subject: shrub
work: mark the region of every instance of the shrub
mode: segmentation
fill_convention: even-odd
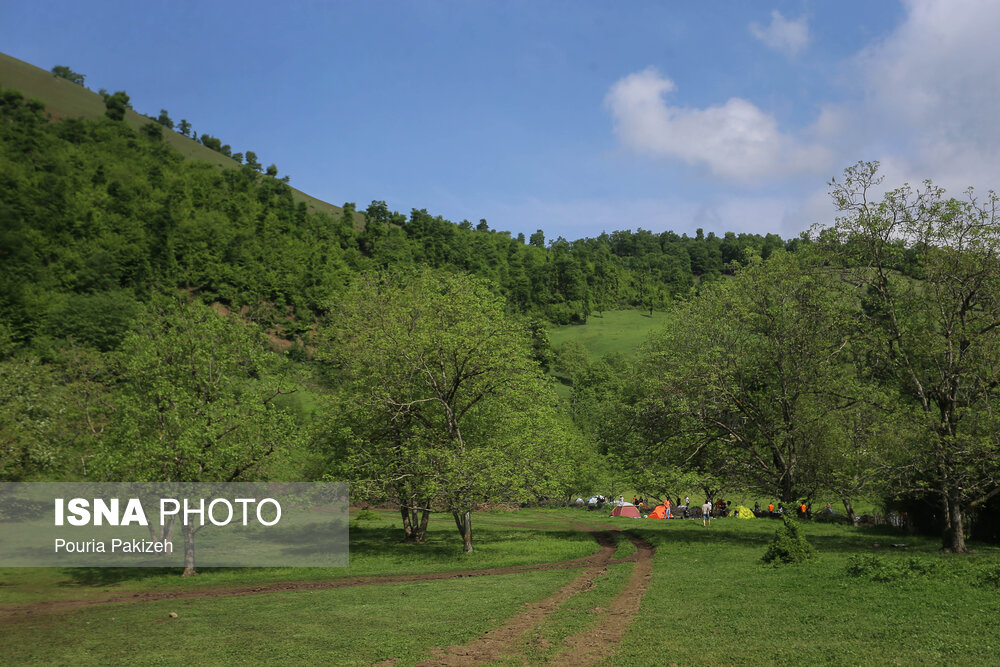
[[[777,530],[762,559],[764,563],[770,563],[776,565],[783,563],[797,563],[810,559],[814,554],[814,549],[798,531],[798,527],[785,514],[782,518],[783,525]]]

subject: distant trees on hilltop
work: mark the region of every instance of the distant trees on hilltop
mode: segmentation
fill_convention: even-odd
[[[52,68],[51,72],[54,76],[65,79],[74,83],[82,86],[84,85],[85,75],[72,71],[69,67],[58,65]]]

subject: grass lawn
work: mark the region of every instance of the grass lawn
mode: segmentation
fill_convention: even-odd
[[[606,311],[602,314],[592,314],[585,325],[569,325],[554,327],[549,332],[550,344],[554,349],[570,340],[576,340],[585,345],[593,362],[607,354],[617,352],[631,356],[636,353],[640,345],[652,331],[659,329],[668,321],[670,314],[663,312],[654,312],[651,317],[648,311],[627,310],[625,311]]]
[[[254,596],[160,601],[143,604],[108,605],[64,614],[56,624],[48,616],[10,623],[0,635],[0,652],[6,664],[111,664],[124,662],[147,665],[184,663],[206,665],[242,663],[263,664],[366,664],[398,657],[402,666],[430,656],[425,652],[430,646],[464,643],[479,636],[515,613],[522,604],[543,598],[577,574],[569,569],[519,574]]]
[[[652,582],[638,618],[625,636],[611,664],[861,664],[997,664],[1000,642],[994,620],[1000,616],[1000,589],[982,585],[981,572],[1000,563],[1000,548],[977,546],[978,555],[956,556],[939,553],[937,541],[897,533],[837,525],[809,523],[802,528],[818,555],[805,564],[776,567],[762,565],[759,560],[779,524],[771,520],[716,519],[708,529],[698,521],[658,522],[640,533],[658,548]],[[902,563],[913,556],[930,571],[883,582],[847,574],[848,559],[857,554],[873,554],[886,563]],[[910,545],[905,549],[891,548],[892,542]]]
[[[483,569],[553,562],[589,556],[598,548],[593,538],[563,523],[564,513],[550,509],[528,512],[498,512],[476,513],[473,518],[474,554],[464,554],[451,516],[435,515],[428,525],[427,541],[420,545],[403,543],[399,514],[386,511],[368,512],[378,517],[373,520],[352,520],[350,527],[350,566],[342,568],[205,568],[196,579],[180,579],[178,568],[0,568],[0,605],[24,604],[42,600],[87,597],[106,597],[133,591],[166,591],[178,589],[234,587],[272,582],[322,580],[356,576],[384,576],[426,574],[473,569]]]
[[[466,557],[448,517],[434,517],[427,545],[401,545],[397,518],[387,511],[352,522],[351,566],[339,569],[216,569],[193,580],[181,580],[175,571],[8,569],[0,571],[0,606],[68,597],[106,596],[128,592],[204,588],[357,575],[392,576],[566,560],[594,554],[598,544],[580,528],[629,530],[657,548],[649,584],[621,639],[599,664],[629,665],[678,664],[997,664],[1000,642],[994,621],[1000,617],[1000,547],[971,543],[974,555],[956,556],[940,553],[937,540],[881,529],[804,522],[800,528],[817,551],[815,559],[800,565],[769,567],[759,560],[780,523],[772,520],[715,519],[707,529],[697,520],[657,521],[609,518],[607,513],[570,509],[477,513],[473,520],[477,552]],[[366,664],[396,658],[402,666],[433,657],[435,648],[470,642],[563,587],[582,572],[579,567],[446,579],[228,597],[205,597],[94,606],[1,618],[0,649],[4,664],[54,663],[227,664],[242,662],[285,664]],[[614,561],[590,585],[563,601],[510,643],[500,664],[536,664],[560,659],[566,638],[592,632],[608,619],[601,615],[623,591],[635,563]],[[637,555],[634,548],[618,534],[616,559]]]

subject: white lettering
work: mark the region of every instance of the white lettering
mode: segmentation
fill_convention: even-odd
[[[257,506],[257,518],[258,522],[265,526],[271,526],[276,524],[280,521],[281,515],[281,506],[277,501],[271,498],[267,498],[260,500]],[[270,503],[274,505],[275,509],[275,517],[273,521],[269,522],[265,521],[262,515],[262,509],[265,503]]]
[[[68,505],[68,509],[71,514],[68,518],[69,523],[74,526],[84,526],[90,523],[89,503],[86,499],[78,498],[74,498],[69,501]]]
[[[168,498],[161,498],[160,503],[160,524],[162,527],[166,523],[165,517],[168,515],[176,516],[180,510],[180,504],[176,499]],[[166,507],[168,503],[172,504],[172,509],[168,511]]]
[[[208,511],[209,519],[213,525],[220,526],[228,525],[233,520],[233,508],[229,501],[223,498],[215,498],[209,505]],[[225,505],[228,511],[227,518],[223,521],[217,521],[214,515],[214,507],[220,503]]]
[[[111,499],[110,506],[102,499],[94,499],[93,510],[94,525],[99,526],[104,525],[102,521],[107,520],[109,525],[118,526],[119,502],[117,498]]]
[[[148,526],[148,521],[138,498],[133,498],[128,501],[120,526],[128,526],[134,523],[143,526]]]

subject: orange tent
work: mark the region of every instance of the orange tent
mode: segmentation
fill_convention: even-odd
[[[666,510],[664,505],[659,505],[649,514],[647,518],[654,519],[664,519],[665,517]]]

